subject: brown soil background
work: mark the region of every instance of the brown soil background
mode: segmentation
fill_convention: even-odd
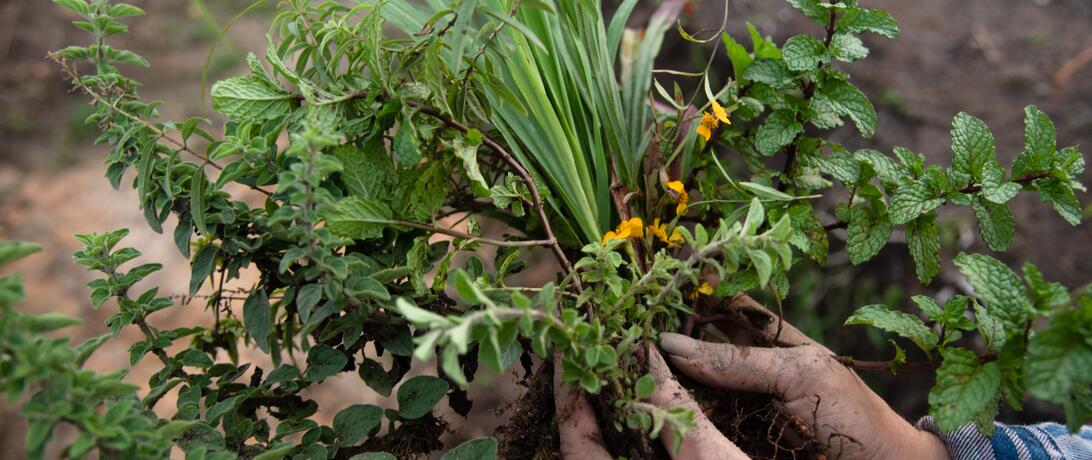
[[[835,140],[885,151],[898,144],[923,153],[933,162],[949,164],[949,122],[958,111],[966,111],[987,121],[997,139],[1000,160],[1007,165],[1020,151],[1023,138],[1023,106],[1034,103],[1055,119],[1061,145],[1092,144],[1092,65],[1079,66],[1065,82],[1056,80],[1060,69],[1092,46],[1092,3],[1082,0],[920,0],[916,1],[864,0],[863,4],[889,10],[902,27],[902,36],[894,41],[865,37],[873,52],[865,62],[843,66],[877,105],[880,121],[875,139],[859,140],[849,130],[837,132]],[[0,238],[40,242],[46,251],[5,270],[23,273],[31,300],[20,307],[34,312],[58,311],[82,318],[85,325],[68,331],[75,343],[105,332],[104,320],[116,308],[108,304],[96,312],[90,309],[86,284],[92,276],[70,261],[78,246],[72,234],[128,227],[134,231],[124,244],[140,248],[146,261],[164,262],[166,269],[148,282],[169,293],[182,292],[189,280],[188,266],[166,236],[148,230],[131,189],[113,190],[103,178],[104,147],[91,145],[97,133],[81,123],[90,111],[82,98],[72,94],[45,54],[72,43],[86,43],[87,37],[67,24],[72,19],[50,2],[38,0],[0,0],[0,201]],[[904,247],[893,243],[865,267],[847,267],[844,255],[834,255],[824,276],[814,269],[800,272],[786,318],[827,341],[835,350],[862,358],[883,359],[890,353],[879,336],[838,326],[850,308],[877,300],[907,299],[910,293],[950,293],[964,288],[950,265],[951,255],[963,248],[989,253],[975,236],[969,213],[945,212],[952,221],[944,275],[927,289],[916,284]],[[131,72],[145,86],[143,97],[165,101],[161,113],[171,120],[204,113],[198,76],[216,27],[247,6],[243,0],[209,2],[209,15],[193,0],[135,1],[151,14],[133,22],[132,34],[117,43],[149,58],[153,68]],[[1092,228],[1072,228],[1033,196],[1020,196],[1013,205],[1018,222],[1016,241],[1010,252],[996,256],[1016,266],[1028,260],[1040,266],[1047,277],[1075,287],[1088,282],[1092,266]],[[745,20],[779,41],[795,33],[821,32],[780,0],[731,0],[730,34],[745,38]],[[510,376],[483,375],[471,395],[476,407],[462,430],[445,438],[449,442],[488,434],[503,420],[493,413],[505,397],[519,393]],[[213,61],[212,79],[243,72],[245,52],[263,53],[267,9],[243,20],[231,31]],[[911,420],[927,412],[925,399],[931,376],[874,376],[869,382]],[[316,417],[327,422],[341,406],[359,402],[382,402],[353,376],[332,379],[310,393],[326,409]],[[0,460],[21,458],[25,430],[15,408],[0,406]],[[133,336],[124,333],[122,339],[98,351],[90,364],[101,370],[125,366]],[[675,38],[661,67],[700,70],[705,55]],[[160,327],[208,323],[201,302],[161,313],[154,321]],[[719,26],[721,1],[703,1],[685,22],[690,31]],[[1054,408],[1031,403],[1024,415],[1003,411],[1003,420],[1034,421],[1061,417]],[[155,365],[147,359],[130,372],[130,381],[143,384]],[[630,24],[641,24],[656,4],[643,1]],[[457,426],[465,422],[449,412],[444,415]],[[166,400],[158,407],[168,412],[174,405]],[[431,365],[421,365],[421,372],[435,372]],[[728,60],[717,57],[722,69]]]

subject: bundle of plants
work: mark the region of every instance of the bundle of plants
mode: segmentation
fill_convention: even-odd
[[[609,19],[594,0],[280,1],[270,25],[266,55],[246,57],[250,72],[211,85],[211,105],[221,117],[165,121],[121,69],[150,62],[110,43],[142,9],[108,0],[54,0],[75,15],[93,40],[50,55],[97,110],[88,121],[102,128],[107,178],[115,188],[134,187],[149,227],[158,232],[174,223],[173,241],[193,266],[187,294],[207,300],[204,313],[193,327],[157,328],[157,312],[185,308],[155,289],[136,293],[133,286],[162,267],[158,264],[130,265],[141,253],[121,246],[126,230],[78,236],[86,246],[74,259],[102,277],[89,284],[92,307],[117,304],[106,334],[75,348],[40,334],[72,324],[67,318],[21,314],[10,305],[23,298],[16,277],[0,282],[0,384],[10,397],[33,393],[24,409],[31,427],[27,448],[32,458],[45,457],[55,426],[72,425],[79,434],[62,448],[67,457],[161,458],[173,450],[191,458],[318,459],[418,457],[442,450],[441,434],[465,430],[461,417],[437,415],[443,404],[465,417],[477,374],[516,368],[527,391],[507,408],[508,420],[496,436],[473,439],[451,449],[442,458],[552,458],[562,452],[555,420],[566,416],[561,393],[588,402],[611,455],[638,458],[673,456],[701,423],[709,423],[752,457],[838,457],[838,433],[828,433],[816,412],[794,413],[778,396],[721,390],[679,374],[665,381],[658,344],[667,332],[703,340],[771,348],[801,346],[801,335],[779,313],[791,288],[789,269],[806,264],[824,267],[832,251],[845,251],[853,265],[869,261],[896,236],[906,243],[919,281],[928,286],[942,269],[937,208],[970,207],[986,247],[1000,253],[1013,243],[1015,219],[1007,203],[1021,193],[1036,194],[1073,225],[1080,223],[1083,159],[1076,147],[1058,148],[1051,119],[1034,107],[1026,107],[1026,145],[1009,168],[999,163],[992,135],[983,121],[962,112],[952,121],[951,164],[933,165],[908,148],[848,150],[829,135],[845,123],[866,139],[875,133],[878,114],[840,65],[867,57],[861,34],[895,38],[900,31],[890,14],[846,1],[788,0],[791,6],[817,24],[814,35],[795,35],[779,45],[748,24],[749,38],[728,36],[728,1],[719,30],[688,33],[680,17],[683,0],[664,0],[638,29],[629,18],[639,1],[623,0]],[[973,423],[988,432],[1003,400],[1018,409],[1026,393],[1064,407],[1073,430],[1092,415],[1092,296],[1045,281],[1034,266],[1025,265],[1021,276],[990,255],[959,253],[953,262],[972,290],[943,300],[914,296],[921,315],[882,305],[864,305],[845,321],[893,333],[893,360],[876,363],[823,353],[850,369],[936,372],[929,413],[941,431]],[[154,359],[160,367],[142,389],[123,382],[124,366],[107,375],[82,369],[87,356],[126,327],[142,332],[127,364]],[[391,403],[321,407],[307,395],[341,373]],[[709,58],[703,69],[655,69],[664,39],[680,37]],[[662,405],[655,395],[669,387],[694,399],[692,405]],[[239,360],[241,347],[268,355],[270,367]],[[1,262],[29,254],[33,246],[0,246]]]

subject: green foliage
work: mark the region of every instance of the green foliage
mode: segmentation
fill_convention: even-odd
[[[72,457],[97,449],[104,456],[160,458],[173,442],[192,458],[392,458],[373,449],[401,431],[440,426],[434,411],[444,400],[463,416],[469,410],[466,389],[480,371],[500,373],[519,360],[554,358],[561,381],[605,398],[612,426],[656,437],[665,428],[679,439],[694,426],[694,413],[647,403],[655,385],[637,351],[740,292],[767,292],[778,302],[789,296],[788,270],[810,259],[824,265],[844,226],[845,249],[853,265],[875,258],[901,227],[922,284],[939,275],[943,253],[935,209],[949,205],[972,207],[985,245],[998,252],[1011,245],[1016,231],[1007,203],[1022,191],[1035,192],[1070,223],[1079,224],[1084,161],[1076,147],[1060,149],[1048,116],[1028,106],[1025,149],[1006,174],[986,124],[964,113],[952,122],[952,166],[926,165],[924,157],[904,148],[850,151],[828,138],[848,121],[863,138],[874,136],[878,120],[873,104],[835,64],[863,60],[869,53],[858,34],[895,38],[900,30],[890,15],[849,2],[788,1],[823,28],[825,36],[793,36],[780,46],[748,23],[749,45],[720,33],[734,79],[713,82],[709,66],[699,73],[698,94],[668,93],[652,66],[683,2],[664,1],[643,31],[625,28],[636,1],[628,0],[608,22],[599,3],[584,0],[379,2],[282,1],[271,25],[265,57],[248,56],[249,73],[213,84],[212,105],[225,120],[222,128],[200,118],[165,122],[118,66],[148,63],[132,52],[109,47],[108,38],[128,30],[117,20],[142,11],[106,0],[56,0],[83,19],[74,24],[94,36],[91,46],[64,48],[51,56],[95,106],[110,184],[119,189],[128,170],[148,224],[158,232],[172,215],[179,223],[172,239],[192,264],[188,293],[208,300],[200,327],[159,330],[147,318],[174,305],[154,288],[137,295],[129,290],[161,267],[155,263],[122,269],[141,254],[119,245],[126,231],[77,236],[85,246],[75,260],[103,277],[89,284],[92,307],[116,303],[109,335],[76,349],[37,334],[70,324],[69,319],[21,316],[7,306],[23,297],[16,278],[0,282],[0,381],[9,394],[38,391],[25,410],[31,420],[30,452],[39,458],[57,422],[80,427]],[[991,256],[960,254],[954,262],[974,290],[974,297],[913,298],[927,319],[880,305],[864,306],[846,323],[876,326],[912,340],[939,370],[930,410],[944,430],[973,421],[987,428],[1002,397],[1017,407],[1025,392],[1064,406],[1072,424],[1089,413],[1091,299],[1071,294],[1027,265],[1022,278]],[[94,348],[133,325],[144,338],[130,347],[131,365],[150,354],[162,364],[142,398],[116,375],[101,376],[78,369]],[[397,407],[322,408],[333,426],[320,425],[307,391],[343,374],[355,375],[380,396],[396,395]],[[545,248],[558,264],[557,276],[541,286],[515,286],[513,276],[535,263],[533,247]],[[495,458],[497,441],[485,437],[461,444],[443,458]],[[271,357],[271,370],[237,362],[239,347],[252,346]],[[177,392],[177,414],[169,421],[155,419],[152,409],[171,391]],[[832,193],[836,183],[848,191],[849,201],[826,211],[810,200]],[[436,358],[440,375],[405,378],[413,365]],[[975,330],[986,339],[982,355],[955,343]],[[28,246],[0,245],[0,262],[32,252]],[[244,269],[258,274],[252,286],[233,291]],[[505,224],[505,235],[485,235],[484,219]],[[435,446],[419,443],[398,456],[427,455]],[[482,246],[498,247],[492,261],[483,261]],[[241,300],[242,319],[224,312]],[[77,62],[91,62],[91,74],[77,73]],[[893,369],[907,360],[898,344]],[[264,200],[244,199],[240,186]]]

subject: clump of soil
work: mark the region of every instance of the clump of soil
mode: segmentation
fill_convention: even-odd
[[[545,363],[536,371],[518,384],[526,388],[522,395],[496,411],[498,415],[508,418],[508,422],[496,429],[496,435],[499,440],[499,458],[546,460],[561,459],[558,429],[555,420],[555,410],[552,378],[553,372],[551,364]]]

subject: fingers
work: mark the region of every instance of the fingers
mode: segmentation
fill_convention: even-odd
[[[821,352],[815,347],[805,346],[790,348],[776,348],[742,347],[729,344],[701,342],[680,334],[662,333],[660,345],[673,364],[685,374],[706,385],[725,389],[775,394],[782,397],[788,397],[801,390],[809,378],[819,378],[818,374],[827,363],[823,362]]]
[[[737,294],[728,305],[729,310],[744,318],[755,328],[761,330],[764,336],[771,339],[777,337],[777,341],[783,344],[798,345],[811,345],[823,348],[825,347],[804,334],[786,321],[781,320],[764,306],[746,294]],[[779,324],[781,329],[779,336],[778,331]],[[736,335],[730,334],[734,339]],[[739,343],[734,340],[732,343]],[[736,329],[730,327],[727,329]]]
[[[563,384],[561,380],[562,368],[560,353],[554,353],[554,374],[555,410],[559,433],[561,454],[563,459],[577,459],[608,460],[612,458],[604,446],[593,408],[582,390]]]
[[[721,433],[704,414],[685,388],[680,385],[672,375],[664,359],[655,348],[649,348],[649,369],[657,384],[655,390],[649,398],[649,402],[665,409],[682,408],[691,410],[695,415],[696,428],[687,433],[678,451],[674,451],[675,440],[671,430],[666,428],[661,431],[660,438],[673,458],[682,459],[747,459],[747,455]]]

